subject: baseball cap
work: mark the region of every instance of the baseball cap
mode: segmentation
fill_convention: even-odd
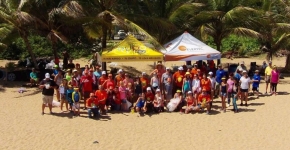
[[[190,72],[186,72],[186,75],[190,75]]]
[[[124,70],[120,69],[119,68],[118,73],[123,72],[123,71]]]
[[[148,91],[151,91],[151,88],[149,87],[148,86],[146,90]]]
[[[170,70],[170,68],[168,67],[166,67],[166,70]]]
[[[178,70],[182,71],[183,69],[183,67],[179,67]]]
[[[77,72],[76,68],[75,70],[74,68],[73,72]]]
[[[241,61],[240,64],[244,64],[244,61]]]
[[[207,74],[212,75],[213,75],[213,72],[210,72]]]
[[[156,92],[160,92],[160,89],[157,89]]]
[[[142,75],[146,75],[146,73],[144,72],[142,72]]]
[[[45,76],[45,78],[50,78],[50,74],[48,73],[46,73]]]
[[[255,72],[259,72],[259,70],[255,70]]]
[[[175,92],[180,93],[181,93],[181,90],[178,90]]]
[[[225,80],[227,78],[223,77],[222,76],[222,80]]]
[[[102,75],[105,75],[106,73],[106,71],[102,71]]]
[[[239,71],[243,71],[243,69],[241,68],[239,68]]]
[[[244,73],[247,73],[247,71],[245,70],[241,71]]]
[[[188,94],[192,94],[192,91],[188,91]]]
[[[58,68],[58,65],[55,65],[54,68]]]

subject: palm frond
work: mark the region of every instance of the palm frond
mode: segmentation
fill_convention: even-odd
[[[250,29],[241,27],[239,27],[231,29],[231,33],[239,36],[249,37],[258,38],[262,37],[260,33]]]
[[[66,44],[68,43],[68,39],[61,33],[55,30],[51,30],[51,31],[48,35],[47,37],[50,41],[55,42],[54,40],[58,39],[59,40],[63,43]]]
[[[227,12],[226,13],[223,18],[227,21],[227,20],[234,21],[232,22],[239,20],[244,20],[248,18],[254,14],[260,14],[260,11],[256,10],[258,9],[249,8],[251,7],[246,7],[238,6],[240,7],[236,7],[231,10]]]
[[[288,33],[289,34],[284,33],[284,34],[279,37],[279,38],[272,47],[273,47],[273,49],[277,50],[282,47],[290,44],[288,43],[290,42],[286,42],[290,39],[290,34]]]
[[[59,15],[63,15],[69,17],[75,18],[84,17],[85,15],[82,7],[78,2],[74,1],[70,1],[66,3],[60,7],[54,9],[50,12],[49,13],[49,19],[52,20],[56,17],[55,16]]]

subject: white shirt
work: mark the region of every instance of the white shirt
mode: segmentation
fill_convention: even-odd
[[[208,78],[211,82],[211,88],[214,89],[215,89],[216,80],[213,76],[212,78],[208,77]]]
[[[198,79],[194,79],[192,82],[192,87],[196,88],[200,87],[200,80]]]
[[[251,81],[249,77],[247,78],[246,79],[243,75],[240,79],[241,87],[241,89],[249,89],[249,85]]]

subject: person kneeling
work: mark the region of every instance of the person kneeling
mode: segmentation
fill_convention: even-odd
[[[157,89],[156,92],[155,97],[153,102],[154,104],[154,112],[156,113],[160,113],[158,112],[164,111],[164,97],[161,93],[160,89]]]
[[[94,93],[90,93],[90,98],[88,98],[86,102],[87,102],[87,106],[88,110],[87,108],[88,113],[88,117],[91,118],[93,113],[94,118],[95,116],[96,118],[99,114],[98,104],[98,100],[95,96]]]
[[[187,114],[192,111],[194,110],[198,110],[198,108],[196,106],[196,100],[193,96],[193,92],[192,91],[188,91],[187,94],[186,98],[185,99],[187,103],[186,110],[185,109],[185,114]]]
[[[207,114],[210,114],[210,110],[211,96],[207,93],[206,89],[202,89],[202,95],[201,93],[198,97],[198,107],[202,109],[205,108],[207,108]]]
[[[145,93],[141,93],[143,94],[140,96],[135,104],[136,110],[139,114],[142,112],[146,113],[145,112],[147,111],[146,106]]]

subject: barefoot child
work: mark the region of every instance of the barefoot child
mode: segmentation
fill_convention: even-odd
[[[74,115],[78,115],[79,117],[80,113],[79,110],[80,112],[80,103],[79,103],[81,95],[79,91],[79,88],[74,88],[74,92],[72,93],[72,97],[73,103],[72,108],[74,112]]]
[[[61,101],[61,106],[60,106],[62,113],[63,111],[63,105],[65,102],[66,109],[68,112],[68,100],[66,98],[66,94],[68,87],[68,83],[67,79],[63,79],[61,84],[59,88],[59,90]]]
[[[71,112],[72,110],[73,101],[72,98],[72,94],[74,91],[71,85],[68,85],[68,87],[66,91],[66,99],[70,107],[71,108],[69,108]]]
[[[222,77],[222,80],[220,88],[221,93],[220,94],[221,99],[222,103],[222,106],[221,111],[226,112],[226,104],[225,100],[227,96],[227,87],[228,87],[226,82],[226,78],[224,77]]]
[[[145,93],[142,93],[140,97],[138,98],[137,102],[136,102],[134,107],[135,107],[137,112],[140,114],[142,112],[146,112],[147,108],[146,110],[146,104]]]

